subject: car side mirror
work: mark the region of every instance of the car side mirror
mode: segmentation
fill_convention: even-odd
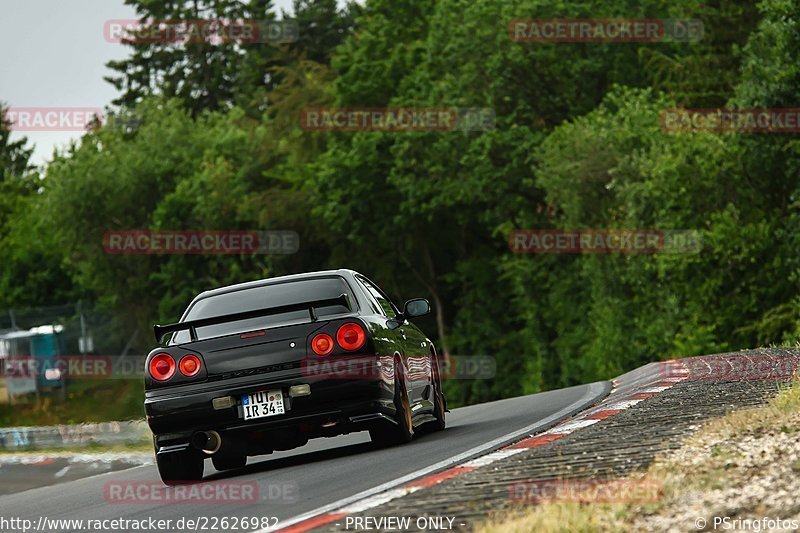
[[[429,302],[423,298],[416,298],[407,301],[404,305],[403,316],[406,318],[412,318],[429,314],[431,309]]]

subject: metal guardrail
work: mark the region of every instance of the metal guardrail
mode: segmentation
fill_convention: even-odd
[[[123,444],[133,444],[147,442],[151,436],[146,423],[142,420],[130,421],[91,423],[73,425],[65,425],[34,427],[20,427],[0,428],[0,450],[27,450],[69,448],[88,446],[94,444],[106,445]]]

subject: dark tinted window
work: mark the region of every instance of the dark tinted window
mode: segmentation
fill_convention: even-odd
[[[368,280],[362,277],[358,277],[359,281],[363,284],[369,293],[380,305],[383,310],[385,315],[389,317],[395,317],[397,314],[394,307],[388,297],[378,288]]]
[[[349,287],[342,277],[330,277],[295,281],[250,288],[213,296],[199,300],[190,308],[183,321],[195,320],[279,306],[336,298],[343,294],[347,295],[351,305],[355,305]],[[291,312],[197,328],[198,339],[203,339],[277,326],[309,322],[309,313],[305,310]],[[347,307],[340,305],[315,308],[318,317],[329,316],[349,312]],[[177,332],[172,343],[189,342],[189,331]]]
[[[371,309],[373,313],[380,315],[385,314],[379,304],[375,298],[372,293],[363,282],[363,278],[357,276],[357,281],[359,282]]]

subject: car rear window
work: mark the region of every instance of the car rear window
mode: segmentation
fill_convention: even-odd
[[[195,302],[189,309],[182,321],[187,321],[213,317],[267,308],[336,298],[346,293],[352,305],[355,305],[349,286],[342,277],[317,278],[278,283],[234,291],[204,298]],[[305,310],[296,311],[197,328],[198,339],[205,339],[266,328],[308,322],[310,314]],[[330,316],[350,312],[348,308],[342,305],[315,308],[318,317]],[[180,331],[175,334],[172,340],[172,345],[190,341],[189,331]]]

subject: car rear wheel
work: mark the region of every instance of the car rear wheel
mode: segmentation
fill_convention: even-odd
[[[406,443],[412,440],[414,432],[412,422],[410,405],[404,379],[401,372],[398,370],[395,381],[394,388],[395,424],[378,427],[370,429],[370,436],[373,443],[379,446],[388,446]],[[400,365],[396,363],[395,369],[401,369]]]
[[[247,460],[247,456],[242,454],[215,454],[212,458],[213,465],[216,470],[221,471],[243,468],[246,464]]]
[[[211,456],[213,467],[219,471],[230,470],[242,468],[246,465],[247,459],[246,449],[244,443],[238,439],[224,436],[222,440],[222,444],[218,452]]]
[[[203,456],[194,450],[188,450],[189,451],[174,452],[163,454],[156,454],[156,461],[159,473],[162,480],[166,485],[174,485],[195,482],[203,479],[204,461]]]
[[[432,368],[433,378],[432,382],[434,407],[433,411],[433,415],[436,420],[428,425],[435,431],[446,429],[446,403],[442,389],[441,380],[441,376],[438,365],[437,357],[435,355],[431,357],[432,363]]]

